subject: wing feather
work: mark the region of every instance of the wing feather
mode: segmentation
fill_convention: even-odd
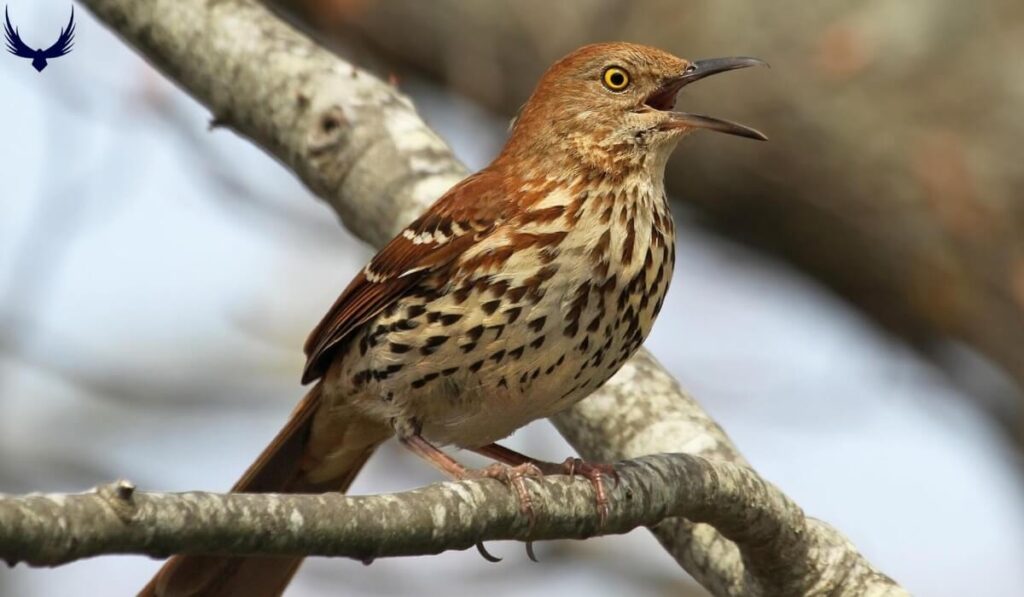
[[[334,353],[354,332],[404,296],[428,275],[449,265],[470,247],[493,231],[507,217],[509,202],[499,183],[484,171],[464,180],[439,199],[421,216],[388,243],[355,278],[342,293],[308,338],[305,345],[307,360],[302,379],[302,383],[308,383],[324,375]]]

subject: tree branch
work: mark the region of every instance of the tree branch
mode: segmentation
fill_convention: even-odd
[[[610,489],[610,512],[603,528],[595,515],[595,495],[588,481],[561,476],[531,480],[530,488],[537,501],[535,525],[520,513],[517,498],[504,484],[491,480],[444,483],[398,494],[350,497],[339,494],[297,495],[186,493],[153,493],[137,491],[126,480],[103,486],[87,493],[70,495],[34,495],[0,500],[0,557],[12,564],[23,560],[33,565],[52,566],[91,556],[115,553],[140,553],[159,557],[172,553],[210,553],[344,556],[368,561],[378,557],[435,554],[450,549],[466,549],[480,540],[585,538],[601,534],[623,533],[642,525],[653,525],[670,516],[685,516],[729,528],[734,539],[781,547],[771,555],[780,570],[792,565],[785,548],[789,535],[800,532],[803,517],[798,507],[747,467],[712,462],[698,456],[683,454],[647,456],[618,464],[621,482]]]
[[[85,4],[105,23],[214,113],[214,121],[253,141],[291,169],[338,213],[346,226],[364,240],[379,246],[466,173],[443,143],[421,120],[408,100],[389,85],[335,57],[250,0],[84,0]],[[625,482],[616,492],[607,532],[622,532],[637,525],[652,525],[660,541],[697,580],[717,595],[904,594],[895,582],[874,570],[850,544],[826,524],[805,518],[796,506],[746,467],[724,433],[646,352],[641,352],[600,391],[554,421],[559,429],[584,456],[608,461],[653,452],[691,452],[687,455],[647,457],[621,466]],[[530,536],[504,487],[487,481],[440,485],[400,495],[374,497],[181,494],[149,494],[111,487],[79,496],[39,496],[0,499],[0,540],[5,559],[48,565],[87,555],[128,552],[161,555],[180,552],[309,553],[363,557],[425,553],[464,547],[480,539],[585,537],[597,531],[590,491],[547,478],[537,484],[538,523]],[[390,526],[392,517],[411,523]]]

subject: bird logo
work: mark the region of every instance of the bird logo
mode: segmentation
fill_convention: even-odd
[[[42,72],[48,64],[48,59],[54,59],[65,55],[72,50],[75,25],[74,20],[74,10],[72,6],[71,16],[66,27],[62,29],[56,42],[47,49],[38,49],[34,50],[22,41],[18,30],[12,25],[6,5],[5,8],[5,35],[8,51],[15,56],[32,59],[32,65],[37,71]]]

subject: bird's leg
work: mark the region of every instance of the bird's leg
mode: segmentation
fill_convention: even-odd
[[[533,502],[525,482],[526,477],[540,477],[544,474],[533,462],[525,462],[502,464],[493,464],[481,469],[469,469],[435,446],[418,434],[411,434],[400,438],[401,443],[407,448],[450,477],[457,480],[492,478],[502,481],[515,492],[519,501],[520,511],[529,517],[532,526],[534,518]]]
[[[476,453],[509,465],[520,466],[526,464],[533,465],[545,475],[554,474],[564,474],[573,477],[578,474],[588,479],[594,488],[600,524],[603,525],[608,515],[609,501],[603,479],[604,475],[612,477],[617,485],[619,481],[619,474],[612,465],[607,464],[589,463],[573,456],[560,463],[553,463],[538,460],[494,443],[473,449]]]
[[[416,433],[399,436],[400,442],[411,451],[453,479],[462,480],[477,478],[493,478],[501,481],[516,493],[519,503],[520,511],[528,517],[530,527],[532,527],[535,519],[532,499],[524,481],[527,476],[542,476],[542,472],[537,466],[529,462],[523,462],[511,464],[494,464],[482,469],[469,469]],[[482,557],[491,562],[499,562],[502,560],[490,554],[481,542],[476,542],[476,548]],[[537,561],[532,549],[532,544],[527,542],[527,553],[531,560]]]

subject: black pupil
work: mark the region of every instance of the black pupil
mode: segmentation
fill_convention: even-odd
[[[610,76],[610,80],[613,86],[617,87],[623,85],[625,81],[624,75],[619,72],[613,72]]]

